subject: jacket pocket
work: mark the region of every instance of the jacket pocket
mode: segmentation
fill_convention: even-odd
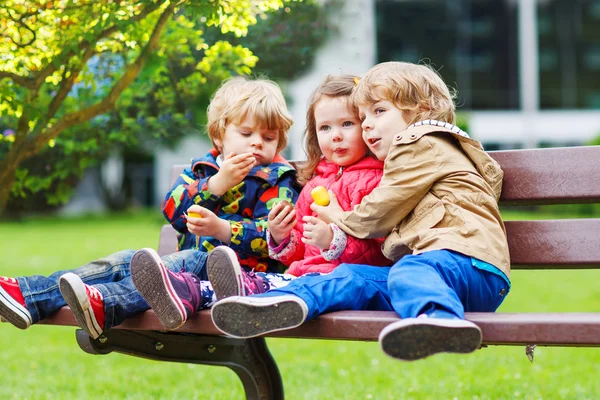
[[[409,235],[419,230],[432,228],[444,218],[445,212],[445,208],[441,200],[431,193],[429,191],[425,196],[417,205],[411,213],[401,222],[400,229],[401,236]]]

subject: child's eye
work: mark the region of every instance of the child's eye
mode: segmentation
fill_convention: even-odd
[[[240,133],[244,136],[248,136],[252,134],[251,132],[241,131]]]
[[[319,129],[321,131],[329,131],[331,129],[330,126],[326,125],[322,125]]]
[[[383,108],[379,107],[374,110],[374,114],[379,114],[385,111]]]
[[[342,125],[344,127],[350,127],[354,125],[355,124],[351,121],[344,121]]]
[[[265,137],[265,139],[268,143],[269,142],[273,141],[277,139],[277,137],[268,136],[270,137]]]

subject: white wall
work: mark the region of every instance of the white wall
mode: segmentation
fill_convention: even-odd
[[[501,111],[473,112],[467,113],[469,117],[469,133],[476,139],[482,142],[511,143],[522,143],[525,148],[534,148],[540,141],[561,143],[566,142],[578,142],[585,143],[600,135],[600,111],[568,110],[526,112],[516,111]]]

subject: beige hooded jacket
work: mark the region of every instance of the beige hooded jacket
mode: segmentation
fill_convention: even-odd
[[[479,142],[468,137],[464,132],[431,125],[411,126],[395,136],[384,165],[384,174],[379,186],[363,199],[353,210],[341,214],[341,219],[335,218],[331,221],[347,233],[358,238],[374,238],[387,236],[383,246],[383,255],[395,262],[408,253],[417,254],[432,250],[449,249],[484,261],[497,267],[510,277],[510,261],[505,229],[498,207],[503,175],[500,165],[486,153]]]

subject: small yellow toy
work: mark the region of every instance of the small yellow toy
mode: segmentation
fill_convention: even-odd
[[[325,206],[329,205],[330,202],[328,192],[326,188],[322,186],[318,186],[311,190],[311,195],[316,204],[321,206]]]
[[[202,215],[198,213],[194,212],[190,212],[186,215],[188,215],[188,217],[197,218],[202,218]]]

